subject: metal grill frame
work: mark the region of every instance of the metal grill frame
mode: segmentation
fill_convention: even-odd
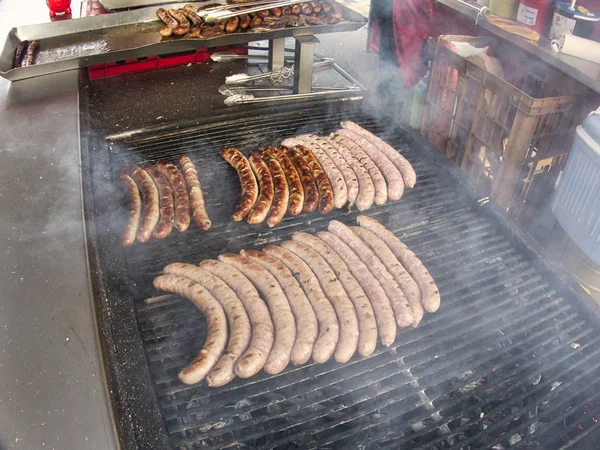
[[[92,168],[97,164],[110,168],[107,143],[104,138],[87,134],[89,127],[89,113],[87,99],[83,95],[80,104],[82,175],[87,246],[98,335],[103,354],[105,374],[121,445],[125,449],[143,448],[162,449],[171,448],[160,407],[153,386],[148,363],[138,327],[133,299],[118,288],[128,283],[126,265],[123,254],[104,244],[97,228],[99,214],[93,189],[95,177],[99,176]],[[509,241],[520,246],[522,255],[539,270],[546,274],[557,294],[574,304],[574,309],[600,320],[600,307],[557,265],[551,262],[540,247],[504,214],[502,208],[486,199],[481,199],[460,170],[416,133],[409,130],[398,128],[408,143],[422,149],[425,160],[443,172],[456,195],[464,197],[477,206],[483,220],[493,221]],[[346,104],[356,101],[326,101],[301,105],[297,104],[279,109],[277,115],[273,115],[269,108],[242,108],[236,112],[205,120],[173,123],[147,129],[129,135],[138,138],[206,126],[215,123],[234,122],[250,118],[250,114],[261,116],[275,116],[292,112],[301,113],[303,108],[334,108],[343,112]],[[111,174],[100,175],[106,177]]]

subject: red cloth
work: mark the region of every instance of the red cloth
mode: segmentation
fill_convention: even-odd
[[[421,58],[421,52],[423,44],[427,39],[431,30],[433,15],[433,0],[392,0],[393,27],[397,61],[405,86],[409,88],[415,85],[424,74],[424,67]],[[374,17],[369,29],[369,46],[375,51],[379,51],[379,42],[380,32],[378,20]]]

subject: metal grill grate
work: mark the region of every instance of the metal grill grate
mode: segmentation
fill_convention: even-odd
[[[595,414],[600,418],[600,343],[598,320],[535,259],[494,215],[474,201],[442,160],[435,157],[405,133],[389,133],[362,114],[357,106],[348,101],[342,108],[311,106],[291,112],[228,120],[183,130],[173,129],[113,143],[90,154],[93,206],[101,256],[98,269],[109,292],[119,292],[133,299],[139,332],[170,445],[177,448],[431,448],[468,448],[495,447],[557,448],[599,428]],[[368,210],[416,252],[436,279],[443,299],[439,313],[426,315],[418,329],[403,329],[389,350],[380,345],[370,358],[355,357],[345,365],[332,362],[293,367],[274,377],[263,374],[213,390],[205,385],[183,386],[177,379],[178,370],[194,357],[205,336],[204,319],[189,302],[177,299],[154,305],[143,304],[143,299],[154,294],[150,283],[166,263],[177,261],[195,263],[228,251],[259,247],[284,240],[297,230],[313,232],[325,229],[331,218],[354,224],[357,212],[337,211],[325,217],[314,214],[285,219],[275,230],[231,222],[230,213],[240,193],[236,175],[217,153],[224,145],[234,145],[246,152],[303,131],[331,132],[342,117],[352,119],[381,135],[412,161],[419,180],[414,190],[407,190],[402,200]],[[190,231],[123,251],[118,247],[119,213],[113,194],[105,195],[123,162],[176,158],[185,152],[197,163],[214,227],[208,232]],[[124,266],[126,283],[114,281]]]

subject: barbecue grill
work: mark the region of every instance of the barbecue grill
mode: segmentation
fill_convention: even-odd
[[[269,108],[254,107],[200,121],[179,122],[119,135],[90,133],[89,89],[81,90],[82,160],[86,228],[97,319],[107,378],[123,448],[370,448],[435,449],[592,447],[600,438],[600,308],[555,267],[551,267],[531,240],[505,219],[494,205],[478,195],[451,164],[415,134],[400,127],[386,127],[356,100],[314,102]],[[441,289],[442,306],[436,314],[427,314],[418,329],[402,329],[391,348],[378,347],[370,358],[354,357],[346,364],[331,362],[288,368],[276,377],[262,373],[249,379],[236,379],[222,388],[210,388],[205,384],[182,386],[176,373],[194,357],[206,334],[204,319],[191,302],[173,297],[149,305],[143,300],[157,295],[151,282],[166,264],[177,261],[192,263],[244,248],[256,249],[288,239],[295,231],[316,232],[325,229],[332,218],[354,225],[358,211],[337,210],[326,216],[315,214],[287,217],[275,229],[232,222],[230,214],[240,192],[236,174],[217,153],[225,146],[234,145],[245,153],[302,132],[327,133],[337,128],[340,120],[353,120],[387,140],[413,163],[419,182],[399,200],[366,211],[402,239],[423,261]],[[119,247],[122,214],[114,185],[122,164],[176,158],[187,153],[198,167],[213,227],[206,233],[195,229],[127,249]]]

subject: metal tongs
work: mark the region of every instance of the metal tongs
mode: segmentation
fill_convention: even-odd
[[[281,0],[273,2],[253,2],[241,4],[235,6],[231,5],[225,5],[221,7],[217,7],[199,11],[198,13],[207,23],[216,23],[224,21],[239,15],[262,11],[263,10],[278,7],[283,7],[301,3],[307,0]],[[247,6],[252,5],[254,6],[247,7]],[[231,10],[235,7],[235,10]]]
[[[274,102],[303,99],[306,100],[334,94],[341,94],[347,92],[361,92],[361,88],[354,86],[341,89],[327,90],[303,94],[279,95],[281,96],[256,98],[253,94],[245,93],[234,94],[226,98],[224,102],[226,106],[232,106],[244,104],[269,103]]]
[[[244,73],[228,76],[225,80],[225,85],[243,85],[254,81],[269,80],[275,84],[279,84],[289,79],[294,73],[294,66],[290,67],[286,67],[270,72],[254,75],[249,75]],[[331,58],[326,58],[322,61],[313,63],[313,68],[329,66],[334,65],[334,60]]]

